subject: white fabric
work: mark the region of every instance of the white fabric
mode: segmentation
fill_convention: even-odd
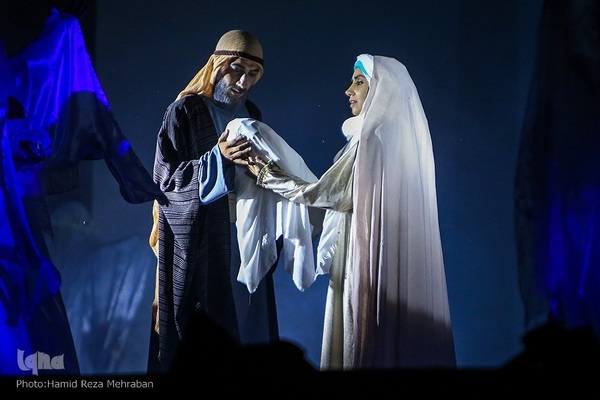
[[[353,255],[347,264],[353,268],[351,305],[354,313],[355,355],[354,366],[363,368],[418,367],[455,367],[455,354],[438,217],[433,150],[428,124],[417,90],[405,66],[393,58],[375,55],[373,76],[363,110],[365,118],[356,156],[353,197],[352,234],[354,238]]]
[[[319,274],[326,274],[330,272],[333,257],[336,252],[337,245],[339,241],[340,228],[342,221],[346,216],[346,214],[335,209],[328,209],[325,214],[322,231],[317,248],[317,270]],[[364,115],[360,115],[348,118],[344,122],[342,126],[342,132],[348,142],[344,150],[348,152],[358,142],[364,119]]]
[[[276,239],[283,234],[283,244],[282,253],[286,269],[292,276],[293,282],[299,290],[303,291],[311,285],[318,275],[315,268],[312,238],[313,227],[310,222],[308,209],[306,205],[291,202],[283,197],[256,185],[256,180],[248,174],[245,167],[237,166],[235,179],[236,195],[236,223],[241,260],[238,280],[246,285],[250,293],[254,292],[277,258]],[[259,121],[248,118],[238,118],[231,121],[226,128],[229,132],[229,139],[239,135],[247,137],[257,149],[291,173],[309,182],[317,180],[300,155],[294,150],[269,126]]]
[[[299,203],[332,210],[323,226],[322,238],[326,238],[325,251],[319,253],[326,261],[321,268],[329,271],[330,280],[325,313],[321,362],[321,369],[367,369],[439,367],[456,367],[456,362],[438,218],[433,151],[428,125],[416,88],[404,65],[392,58],[375,56],[372,77],[360,118],[350,118],[343,126],[348,142],[329,169],[316,182],[308,183],[275,168],[262,179],[263,186]]]

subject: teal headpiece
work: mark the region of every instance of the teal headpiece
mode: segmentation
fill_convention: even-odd
[[[363,73],[366,77],[369,82],[373,75],[373,56],[369,54],[362,54],[358,56],[353,68],[359,68]]]

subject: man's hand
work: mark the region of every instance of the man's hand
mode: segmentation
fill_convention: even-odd
[[[252,149],[251,144],[245,137],[240,135],[229,141],[227,139],[229,132],[227,129],[226,131],[222,133],[218,140],[218,145],[221,153],[226,162],[244,165],[248,165],[248,157]]]

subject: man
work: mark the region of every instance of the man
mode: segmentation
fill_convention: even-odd
[[[262,120],[261,111],[246,96],[263,74],[263,50],[256,37],[245,31],[232,29],[221,37],[208,61],[167,109],[158,136],[154,167],[154,179],[168,198],[169,205],[154,205],[154,225],[150,243],[158,258],[156,295],[154,303],[154,331],[152,335],[148,367],[150,371],[169,371],[186,330],[195,313],[201,311],[234,339],[244,343],[270,342],[279,338],[272,277],[274,266],[254,293],[250,294],[246,286],[236,281],[240,260],[235,231],[235,199],[234,194],[235,164],[242,164],[250,149],[249,143],[242,137],[227,141],[226,124],[234,118],[247,117]]]

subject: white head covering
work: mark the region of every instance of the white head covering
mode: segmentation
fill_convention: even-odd
[[[362,129],[362,125],[364,121],[364,115],[365,107],[363,106],[359,114],[351,117],[345,120],[342,126],[342,132],[351,145],[360,138],[360,133]],[[369,84],[373,75],[373,56],[369,54],[360,54],[357,58],[354,64],[354,69],[358,68],[363,72]]]
[[[438,218],[433,150],[428,124],[417,90],[405,66],[395,59],[382,56],[374,56],[368,94],[363,107],[364,118],[356,155],[353,194],[352,234],[355,238],[352,265],[354,269],[352,286],[355,334],[355,365],[366,367],[374,365],[442,365],[455,366],[455,355]],[[369,74],[368,57],[359,56],[361,63]],[[390,348],[389,343],[395,343],[397,347]]]

